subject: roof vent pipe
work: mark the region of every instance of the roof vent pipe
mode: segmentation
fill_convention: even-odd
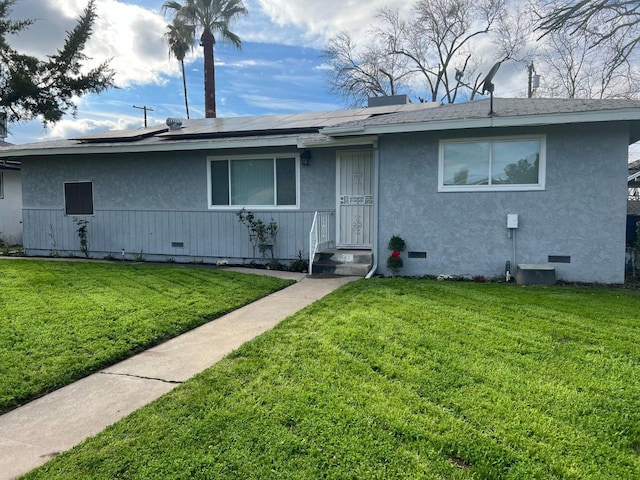
[[[368,107],[375,107],[395,105],[403,105],[410,104],[411,101],[408,95],[403,94],[401,95],[381,96],[377,97],[368,97]]]
[[[168,126],[170,131],[174,131],[178,130],[182,128],[182,120],[178,118],[174,118],[170,117],[166,120],[167,127]]]

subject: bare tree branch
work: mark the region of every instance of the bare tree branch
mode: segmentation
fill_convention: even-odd
[[[592,0],[566,1],[544,0],[539,2],[541,8],[537,9],[539,23],[537,28],[541,33],[540,39],[555,31],[566,29],[572,34],[584,29],[593,37],[591,47],[597,47],[610,40],[617,40],[624,38],[623,42],[617,43],[621,57],[629,58],[640,42],[640,3],[636,0]]]
[[[423,92],[427,95],[413,94],[422,100],[455,102],[464,91],[467,98],[476,96],[479,83],[477,68],[491,64],[483,60],[480,51],[503,52],[507,50],[490,46],[496,41],[496,25],[504,25],[500,20],[505,10],[505,0],[418,0],[414,5],[411,19],[400,18],[398,10],[383,8],[378,13],[379,25],[370,30],[370,41],[362,47],[357,48],[349,35],[344,33],[331,40],[324,54],[328,64],[328,78],[331,91],[352,103],[365,102],[366,96],[395,94],[404,89],[413,92]],[[513,45],[508,56],[519,47]]]

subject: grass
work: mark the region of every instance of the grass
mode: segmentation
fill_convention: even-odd
[[[291,282],[274,278],[208,269],[169,266],[129,265],[98,263],[13,260],[0,262],[0,411],[4,412],[27,400],[67,384],[103,367],[193,328],[283,287]]]
[[[617,289],[574,287],[530,287],[402,279],[380,279],[351,283],[288,319],[175,390],[27,475],[27,479],[81,478],[308,479],[613,479],[640,478],[640,292]]]

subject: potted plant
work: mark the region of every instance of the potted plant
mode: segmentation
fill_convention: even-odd
[[[391,253],[387,260],[387,268],[391,271],[393,276],[397,276],[399,272],[403,265],[403,261],[401,257],[401,252],[405,250],[406,246],[406,241],[397,235],[393,235],[390,240],[388,244],[388,249],[391,250]]]

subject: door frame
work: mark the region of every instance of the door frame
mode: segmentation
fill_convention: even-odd
[[[341,249],[356,249],[371,250],[373,247],[375,226],[373,224],[375,220],[374,209],[376,180],[375,182],[374,149],[370,148],[362,148],[350,150],[336,151],[336,248]],[[343,233],[341,227],[342,215],[341,211],[343,192],[340,191],[341,181],[341,163],[346,160],[342,157],[351,154],[357,154],[365,153],[369,155],[370,169],[369,175],[370,183],[370,193],[363,195],[364,206],[370,206],[370,211],[368,224],[369,232],[363,235],[364,238],[368,238],[370,240],[359,243],[349,243],[343,242]]]

